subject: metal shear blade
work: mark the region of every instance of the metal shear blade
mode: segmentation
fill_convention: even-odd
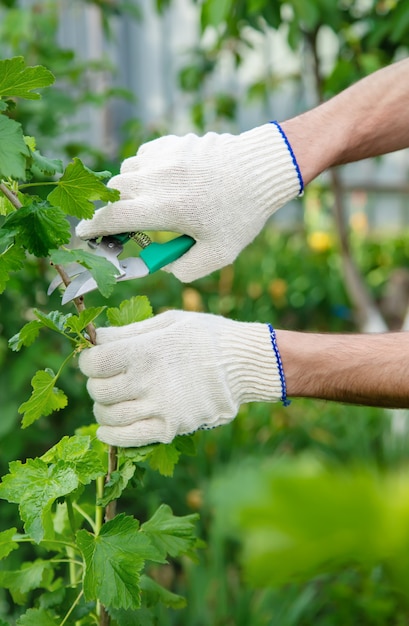
[[[92,240],[88,242],[94,253],[105,258],[113,264],[117,271],[117,282],[143,277],[160,269],[179,258],[189,250],[196,241],[187,235],[181,235],[164,243],[151,242],[142,249],[139,256],[120,260],[118,258],[123,250],[123,243],[130,239],[131,233],[103,237],[99,242]],[[62,299],[63,304],[98,288],[97,284],[89,271],[79,265],[75,268],[75,264],[70,270],[69,277],[75,277],[65,290]],[[56,278],[50,285],[48,293],[52,292],[62,281]]]
[[[92,277],[89,271],[87,271],[80,274],[69,284],[64,293],[62,299],[62,304],[65,304],[74,299],[97,289],[98,287],[97,283]],[[131,257],[120,262],[121,274],[116,277],[117,282],[139,278],[149,275],[149,269],[145,263],[139,258]]]

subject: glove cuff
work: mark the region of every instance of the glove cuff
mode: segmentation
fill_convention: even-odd
[[[291,200],[302,194],[304,186],[301,173],[293,151],[285,134],[277,122],[268,123],[245,132],[239,136],[242,141],[242,151],[239,159],[251,164],[252,178],[257,171],[256,180],[257,188],[252,192],[257,205],[261,207],[265,219],[269,218],[276,210]],[[245,172],[247,168],[243,167],[239,170]]]
[[[230,327],[222,335],[220,341],[222,352],[222,357],[225,363],[229,386],[232,394],[239,404],[254,401],[285,401],[286,395],[284,374],[277,346],[273,346],[269,325],[258,323],[230,322]]]

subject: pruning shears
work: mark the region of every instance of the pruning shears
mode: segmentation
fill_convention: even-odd
[[[116,281],[119,282],[144,277],[160,269],[179,258],[193,246],[195,240],[187,235],[182,235],[163,243],[152,242],[147,234],[139,232],[133,232],[101,237],[100,239],[88,240],[88,245],[96,255],[102,256],[114,265],[117,271]],[[65,269],[68,276],[73,279],[64,292],[62,299],[62,304],[66,304],[72,300],[98,288],[97,283],[88,269],[77,263],[73,263]],[[118,258],[122,252],[125,243],[133,238],[142,248],[139,256],[122,259]],[[47,292],[49,296],[62,282],[61,277],[57,276],[50,285]]]

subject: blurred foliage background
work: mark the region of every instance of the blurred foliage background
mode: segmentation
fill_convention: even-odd
[[[201,515],[201,534],[207,544],[198,563],[169,564],[155,572],[161,583],[187,596],[188,607],[178,612],[158,610],[157,624],[196,626],[390,626],[409,624],[408,413],[297,399],[289,408],[266,404],[246,405],[230,426],[196,435],[197,457],[182,458],[172,479],[146,473],[144,489],[130,489],[119,505],[143,520],[161,502],[169,502],[176,515],[198,510]],[[207,311],[246,321],[270,321],[275,327],[308,331],[346,332],[405,328],[409,296],[409,245],[407,229],[398,224],[386,230],[371,227],[367,211],[369,188],[349,188],[337,170],[311,185],[296,208],[299,218],[290,224],[274,219],[233,265],[189,286],[179,284],[172,276],[160,273],[134,285],[120,284],[108,304],[116,306],[136,290],[149,297],[156,313],[168,307]],[[268,116],[272,95],[289,83],[311,106],[336,93],[364,75],[407,55],[409,43],[409,13],[405,2],[392,0],[206,0],[192,3],[197,13],[197,41],[179,72],[178,83],[188,101],[192,131],[239,128],[241,99],[218,79],[216,89],[211,84],[227,54],[238,72],[252,49],[252,37],[278,31],[293,55],[300,58],[308,77],[292,69],[286,77],[273,75],[269,66],[249,84],[245,98],[257,101]],[[44,64],[57,75],[57,86],[45,92],[40,102],[19,104],[15,115],[36,138],[44,155],[57,152],[67,160],[78,153],[91,167],[118,170],[122,158],[134,153],[140,143],[162,132],[174,132],[164,119],[146,128],[138,118],[127,119],[119,131],[115,149],[79,142],[81,110],[104,111],[145,96],[118,85],[117,69],[107,57],[84,62],[76,51],[60,44],[65,2],[54,0],[39,2],[1,0],[0,5],[0,56],[24,55],[28,64]],[[59,295],[45,296],[53,272],[46,263],[29,261],[24,271],[15,275],[0,302],[0,470],[4,475],[9,461],[40,455],[62,436],[93,420],[91,404],[85,390],[85,381],[75,367],[67,370],[61,383],[71,399],[68,409],[20,431],[17,408],[29,394],[31,377],[37,368],[56,367],[65,348],[57,337],[45,333],[42,340],[18,355],[8,350],[7,341],[32,315],[33,306],[46,311],[60,308]],[[92,6],[99,16],[103,37],[115,48],[115,20],[143,20],[145,3],[117,0],[77,0],[76,5]],[[1,503],[1,530],[17,523],[14,507]],[[386,213],[391,199],[400,194],[407,210],[407,188],[389,188],[382,196]],[[0,617],[12,614],[11,598],[0,590]],[[172,10],[172,0],[151,1],[161,16]],[[333,51],[332,63],[325,62],[324,50],[330,39]],[[101,304],[101,296],[89,295],[89,305]],[[99,76],[103,76],[103,89],[94,89]],[[360,208],[351,212],[353,202]]]

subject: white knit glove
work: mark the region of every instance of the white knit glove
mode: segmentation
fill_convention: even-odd
[[[122,163],[120,175],[113,177],[108,185],[120,191],[121,199],[98,210],[91,220],[82,221],[77,227],[77,235],[83,239],[138,230],[158,230],[190,235],[197,243],[180,259],[166,267],[183,282],[188,282],[206,275],[234,261],[243,248],[248,245],[261,230],[268,218],[279,208],[302,192],[302,179],[294,156],[280,127],[273,122],[238,135],[209,133],[201,137],[191,134],[182,137],[166,136],[141,146],[136,156],[127,159]]]
[[[175,311],[169,311],[148,320],[122,327],[97,329],[97,346],[81,352],[79,363],[82,372],[89,377],[87,388],[94,401],[94,414],[100,425],[98,436],[103,442],[124,447],[145,445],[156,442],[168,443],[177,435],[191,433],[200,428],[210,428],[230,422],[236,415],[241,404],[252,401],[279,401],[283,395],[282,382],[276,352],[272,345],[269,327],[265,324],[237,322],[210,314]]]

